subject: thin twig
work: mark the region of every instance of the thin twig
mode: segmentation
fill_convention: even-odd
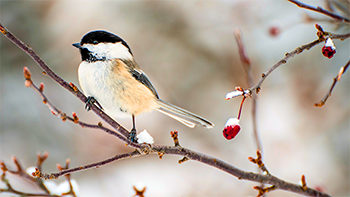
[[[325,41],[326,40],[318,39],[310,43],[299,47],[289,53],[286,53],[284,58],[279,61],[269,69],[265,72],[262,75],[262,76],[259,81],[255,85],[248,89],[252,92],[253,92],[255,89],[257,93],[259,93],[261,85],[268,76],[277,68],[283,64],[286,64],[288,59],[294,56],[294,55],[302,53],[305,49],[309,49],[318,44]]]
[[[36,179],[32,177],[25,172],[24,172],[22,167],[20,163],[16,157],[14,156],[12,156],[12,159],[17,168],[17,170],[16,171],[10,170],[6,170],[9,172],[13,174],[16,174],[22,177],[23,177],[28,180],[32,182],[36,182]]]
[[[257,164],[261,171],[266,173],[269,174],[269,172],[266,167],[262,160],[262,155],[260,150],[257,150],[256,155],[257,153],[257,157],[256,159],[252,157],[248,157],[248,160],[255,164]]]
[[[338,81],[342,78],[341,77],[346,71],[350,64],[350,59],[345,66],[341,68],[338,74],[334,79],[333,77],[333,82],[329,90],[323,99],[318,103],[314,104],[316,107],[320,107],[324,106],[328,98],[330,97],[333,90]]]
[[[326,10],[319,6],[315,7],[301,2],[296,0],[287,0],[290,2],[295,4],[299,7],[311,10],[317,12],[321,13],[330,17],[338,21],[349,23],[350,23],[350,19],[333,13],[327,10]]]
[[[42,169],[42,165],[45,160],[46,160],[48,156],[48,152],[44,152],[43,154],[38,153],[37,156],[37,167],[40,171]],[[49,194],[50,192],[44,184],[42,179],[35,179],[36,184],[46,193]],[[27,172],[26,174],[28,175]],[[31,177],[30,175],[29,177]]]
[[[35,173],[33,174],[34,176],[46,179],[55,179],[61,176],[65,175],[79,171],[85,170],[93,168],[99,168],[99,167],[121,159],[130,158],[141,155],[141,153],[137,151],[133,151],[133,152],[122,154],[115,155],[115,156],[108,159],[102,161],[89,164],[81,166],[74,168],[63,170],[57,173],[49,173],[51,174],[44,173],[38,172],[40,173]]]
[[[241,31],[237,29],[234,33],[238,47],[241,61],[246,74],[246,76],[247,82],[249,87],[252,87],[254,85],[252,68],[250,59],[248,56],[245,45],[243,40]],[[256,111],[257,103],[257,95],[256,95],[252,97],[252,117],[253,131],[256,145],[258,150],[263,151],[262,148],[262,144],[259,135],[257,127],[257,115]]]
[[[2,163],[1,161],[1,170],[3,171],[1,177],[1,181],[6,185],[6,189],[0,188],[0,193],[10,193],[17,194],[21,196],[42,196],[53,197],[47,189],[43,183],[43,181],[41,179],[35,178],[29,175],[23,171],[21,166],[19,163],[19,162],[16,157],[13,156],[12,159],[17,168],[17,171],[9,170],[3,161]],[[19,190],[14,189],[7,179],[6,177],[6,173],[8,173],[15,174],[35,184],[40,187],[43,191],[45,193],[40,194],[30,193],[18,191]]]
[[[72,195],[73,197],[77,197],[76,193],[75,192],[73,186],[71,182],[71,178],[70,174],[68,174],[65,176],[69,184],[69,191],[61,194],[63,195],[61,196],[68,195]],[[60,165],[59,165],[56,167],[60,170],[64,170],[69,169],[69,167],[70,159],[66,159],[66,163],[65,167],[63,167]]]
[[[50,197],[56,197],[58,196],[54,196],[49,194],[42,194],[28,193],[19,191],[15,189],[8,183],[6,183],[6,187],[8,188],[4,189],[0,189],[0,193],[4,192],[5,193],[11,193],[16,194],[22,196],[34,196],[39,197],[37,196]]]
[[[318,39],[307,44],[303,45],[288,53],[286,53],[284,58],[279,61],[269,69],[265,72],[262,75],[262,76],[259,81],[255,85],[250,88],[249,89],[250,92],[256,91],[258,93],[260,90],[261,85],[268,76],[277,68],[283,64],[286,64],[288,59],[295,56],[296,55],[301,53],[305,50],[309,50],[310,49],[318,44],[322,43],[327,39],[325,38],[327,37],[323,36]],[[336,34],[331,34],[326,32],[330,38],[331,36],[333,40],[334,39],[337,39],[344,40],[350,37],[350,33],[340,35]]]
[[[350,33],[346,33],[348,34],[330,34],[330,37],[333,39],[340,39],[342,41],[350,37]]]
[[[350,15],[349,4],[347,5],[347,7],[342,5],[340,2],[332,0],[333,1],[329,0],[328,0],[329,4],[330,2],[332,6],[330,7],[334,7],[333,8],[331,11],[335,10],[334,8],[337,8],[339,11],[348,16]],[[350,3],[349,0],[348,3],[349,3]]]

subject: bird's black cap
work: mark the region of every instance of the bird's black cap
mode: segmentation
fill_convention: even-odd
[[[130,47],[128,45],[123,39],[116,35],[112,33],[102,30],[94,30],[96,31],[92,31],[84,35],[82,39],[81,40],[80,45],[77,43],[76,43],[72,45],[78,48],[80,48],[85,44],[90,44],[109,43],[114,43],[121,42],[124,46],[128,48],[129,52],[132,54]]]

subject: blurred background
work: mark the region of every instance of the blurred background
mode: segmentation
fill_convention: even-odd
[[[216,126],[211,131],[200,128],[190,129],[158,112],[149,113],[138,116],[136,121],[138,131],[145,129],[153,136],[156,144],[174,145],[169,131],[178,130],[181,146],[219,158],[243,170],[257,172],[257,166],[248,161],[249,156],[256,157],[256,146],[253,135],[251,113],[251,99],[247,99],[242,112],[240,133],[230,142],[221,135],[226,119],[237,116],[241,98],[225,101],[225,95],[237,86],[248,87],[233,33],[237,28],[241,30],[253,68],[254,83],[260,78],[261,74],[295,48],[317,39],[314,23],[318,23],[327,31],[340,34],[349,32],[349,25],[342,25],[323,15],[302,9],[286,1],[272,0],[169,1],[0,1],[0,22],[27,44],[31,46],[56,73],[67,81],[78,85],[77,70],[80,60],[79,51],[70,44],[80,41],[84,34],[92,30],[101,29],[115,33],[128,42],[138,63],[150,78],[162,99],[194,112],[212,121]],[[349,140],[350,116],[349,112],[350,80],[348,71],[337,85],[324,107],[318,108],[313,106],[323,98],[341,67],[349,61],[350,47],[348,39],[344,41],[334,40],[338,51],[332,59],[325,58],[321,52],[322,44],[293,58],[272,73],[264,82],[258,98],[258,128],[264,153],[264,162],[272,174],[287,181],[298,183],[302,174],[306,176],[308,186],[321,188],[333,196],[349,196]],[[36,165],[36,152],[48,151],[50,155],[43,167],[44,172],[57,172],[56,163],[64,164],[67,157],[73,167],[98,161],[133,150],[117,139],[99,130],[86,129],[69,122],[64,122],[52,115],[36,92],[24,86],[23,67],[27,66],[32,73],[33,82],[39,85],[42,81],[45,85],[44,93],[55,106],[68,115],[75,111],[82,122],[96,123],[101,120],[92,112],[85,112],[83,103],[50,79],[42,74],[42,70],[23,52],[4,37],[0,35],[0,159],[14,169],[10,156],[15,155],[25,167]],[[161,161],[157,155],[149,155],[115,162],[100,168],[72,174],[80,188],[80,196],[130,196],[134,194],[133,185],[141,184],[147,187],[146,196],[256,196],[258,192],[251,188],[258,183],[240,180],[212,167],[193,161],[178,165],[179,156],[165,155]],[[267,196],[296,196],[298,195],[282,191],[273,191]],[[302,0],[316,6],[327,6],[324,0]],[[131,118],[118,120],[126,129],[131,129]],[[336,1],[349,9],[349,0]],[[60,178],[57,183],[65,180]]]

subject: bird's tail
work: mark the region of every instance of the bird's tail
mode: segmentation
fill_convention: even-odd
[[[176,120],[191,128],[194,128],[197,124],[197,126],[201,126],[209,129],[213,128],[214,124],[207,120],[193,113],[181,108],[166,102],[158,98],[157,103],[161,107],[157,109],[158,111],[163,113]]]

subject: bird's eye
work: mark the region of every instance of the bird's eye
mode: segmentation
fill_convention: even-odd
[[[93,44],[98,44],[98,42],[99,41],[95,40],[94,39]]]

